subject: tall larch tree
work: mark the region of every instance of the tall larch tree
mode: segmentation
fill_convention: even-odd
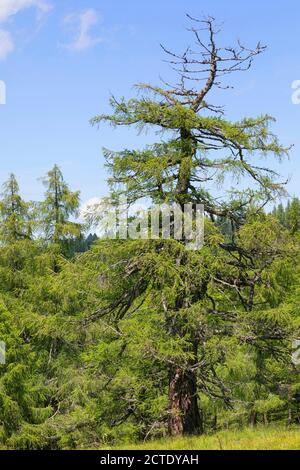
[[[189,16],[191,26],[189,30],[194,39],[195,48],[187,47],[181,54],[162,46],[178,79],[174,85],[164,82],[159,86],[145,83],[137,85],[140,95],[130,100],[111,98],[112,114],[101,114],[92,120],[93,124],[108,123],[116,127],[135,126],[140,130],[149,128],[161,131],[162,140],[141,150],[126,149],[119,152],[105,150],[105,155],[111,176],[109,180],[113,198],[125,194],[131,204],[145,197],[151,199],[153,203],[177,203],[183,208],[184,204],[203,204],[208,217],[214,223],[217,217],[232,222],[237,230],[244,222],[248,207],[263,207],[284,191],[276,173],[258,162],[261,157],[271,156],[280,159],[288,154],[288,149],[282,146],[269,128],[275,119],[268,115],[232,121],[226,118],[224,108],[210,101],[210,95],[217,97],[216,91],[228,87],[222,81],[235,72],[246,71],[251,67],[254,58],[264,51],[265,47],[259,43],[251,50],[240,42],[234,47],[220,47],[217,43],[218,28],[213,17],[199,20]],[[169,430],[172,435],[193,434],[202,432],[202,420],[199,405],[198,382],[206,376],[214,381],[214,371],[201,368],[200,349],[205,340],[201,323],[195,320],[195,309],[208,312],[208,284],[210,279],[209,268],[203,250],[193,253],[187,251],[183,241],[177,244],[154,242],[149,249],[150,254],[137,252],[136,258],[129,261],[123,273],[125,291],[118,287],[118,298],[105,308],[100,309],[95,319],[101,315],[111,314],[120,319],[137,306],[135,300],[151,291],[156,299],[156,309],[160,309],[168,337],[182,342],[185,357],[180,360],[176,356],[168,358],[169,390]],[[235,241],[229,243],[219,238],[218,248],[236,258],[240,256],[241,250]],[[223,198],[212,186],[228,180],[230,176],[234,182],[234,188],[224,183],[222,189]],[[216,279],[220,283],[234,283],[234,280]],[[214,308],[214,315],[223,315]],[[125,282],[127,277],[133,280]]]
[[[41,205],[41,219],[47,240],[53,243],[67,246],[70,240],[80,236],[81,230],[81,225],[73,221],[71,217],[77,217],[80,200],[80,195],[79,191],[73,192],[70,190],[68,185],[65,181],[62,172],[56,164],[47,174],[47,176],[43,179],[43,183],[46,189],[45,198]]]

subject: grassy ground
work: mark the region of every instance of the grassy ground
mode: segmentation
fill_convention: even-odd
[[[248,429],[240,431],[223,431],[210,436],[174,439],[158,441],[148,442],[136,445],[124,445],[117,448],[123,450],[202,450],[300,450],[300,428],[291,429],[261,428],[256,429]]]

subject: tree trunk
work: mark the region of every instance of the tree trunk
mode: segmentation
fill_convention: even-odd
[[[169,419],[169,432],[171,436],[203,434],[203,425],[198,405],[196,377],[194,372],[190,371],[184,371],[178,367],[171,370],[170,374],[169,391],[169,410],[170,414]]]
[[[250,423],[251,427],[255,427],[257,424],[257,412],[253,411],[250,414]]]
[[[182,368],[179,366],[171,367],[169,379],[169,423],[168,421],[169,433],[172,436],[189,435],[203,434],[203,421],[200,413],[198,404],[197,383],[196,375],[192,367],[188,368]],[[181,152],[182,156],[179,167],[176,189],[176,201],[183,209],[185,204],[190,202],[188,195],[193,164],[193,158],[196,154],[197,144],[189,129],[182,128],[180,131]],[[182,325],[177,325],[172,317],[171,322],[170,334],[176,336],[182,331],[182,337],[187,333],[182,330]],[[177,298],[176,307],[178,311],[182,308],[187,308],[190,304],[190,300],[184,296]],[[197,362],[197,341],[193,341],[191,346],[194,351],[195,362]],[[197,301],[200,294],[198,291],[196,295]],[[191,297],[190,291],[188,297]],[[183,261],[179,260],[179,264]]]
[[[289,406],[288,413],[288,426],[291,426],[292,424],[293,418],[292,411],[292,410]]]

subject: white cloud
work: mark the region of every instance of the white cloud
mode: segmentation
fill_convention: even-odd
[[[99,37],[94,37],[91,33],[91,29],[101,21],[102,19],[98,13],[93,9],[88,9],[81,13],[73,13],[69,15],[64,18],[64,24],[70,26],[74,33],[74,39],[72,43],[66,45],[67,48],[73,50],[78,51],[82,51],[92,47],[103,41],[103,38]]]
[[[32,7],[36,8],[37,13],[37,17],[39,21],[42,16],[50,11],[52,7],[46,0],[0,0],[0,24],[3,24],[9,21],[9,19],[23,10]],[[14,45],[12,37],[9,31],[1,29],[0,32],[0,59],[5,59],[8,54],[14,50]]]
[[[51,10],[51,6],[44,0],[0,0],[0,23],[6,22],[10,17],[16,14],[22,10],[31,7],[37,8],[38,12],[44,14]]]
[[[14,49],[14,45],[12,40],[11,35],[8,31],[2,30],[0,30],[0,60],[5,59],[9,53],[11,53]]]

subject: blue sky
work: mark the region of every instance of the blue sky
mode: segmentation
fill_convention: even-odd
[[[159,75],[171,79],[171,72],[163,60],[163,54],[159,46],[160,42],[179,50],[184,48],[190,41],[186,28],[185,11],[196,17],[208,13],[224,24],[220,40],[228,46],[238,38],[253,47],[259,40],[268,45],[268,51],[258,58],[249,72],[233,76],[234,90],[219,93],[220,104],[226,105],[227,116],[232,119],[269,113],[278,118],[274,129],[284,144],[295,144],[290,161],[282,164],[280,170],[285,178],[291,177],[288,188],[291,195],[300,195],[300,106],[292,104],[292,82],[300,79],[299,21],[300,3],[295,0],[260,1],[244,2],[236,0],[185,1],[179,0],[150,1],[122,0],[0,0],[0,79],[7,85],[7,104],[0,107],[0,138],[1,150],[0,183],[4,181],[11,171],[17,175],[25,199],[37,199],[42,196],[43,188],[38,178],[44,175],[55,163],[59,164],[72,188],[81,190],[83,201],[106,194],[106,175],[101,147],[119,150],[124,147],[142,146],[151,141],[151,136],[137,136],[133,130],[114,130],[108,127],[92,128],[88,122],[92,116],[109,111],[108,102],[110,93],[120,96],[134,96],[133,83],[148,81],[159,84]]]

